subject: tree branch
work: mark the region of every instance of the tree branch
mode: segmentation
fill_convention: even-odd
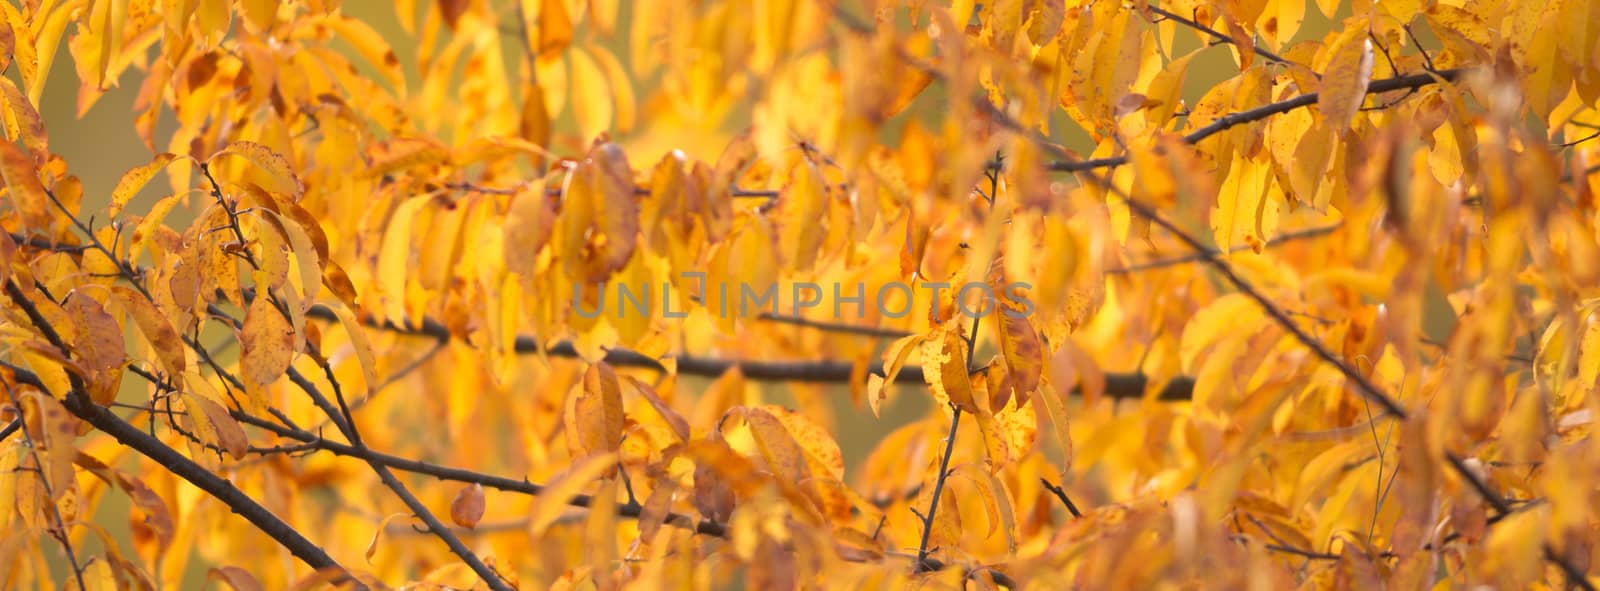
[[[673,357],[677,374],[716,377],[737,366],[749,380],[819,383],[849,383],[854,371],[853,363],[840,361],[750,361],[699,356],[686,354]],[[425,319],[418,326],[404,326],[386,321],[367,318],[362,320],[366,326],[395,333],[427,337],[442,341],[454,338],[447,327],[433,319]],[[1107,373],[1105,395],[1115,398],[1142,398],[1151,378],[1141,373]],[[612,366],[642,368],[665,372],[667,366],[658,359],[624,348],[607,350],[604,361]],[[579,353],[571,342],[563,341],[544,349],[533,336],[516,336],[514,350],[520,354],[544,354],[558,357],[577,358]],[[1194,380],[1187,376],[1176,376],[1156,395],[1159,400],[1189,400],[1192,396]],[[896,383],[924,383],[923,367],[907,365],[897,376]],[[331,309],[317,304],[307,312],[306,316],[336,323],[337,317]],[[889,332],[896,329],[871,329],[883,333],[877,336],[906,335],[910,332]],[[869,373],[884,375],[882,363],[872,363]]]
[[[1081,518],[1082,514],[1066,493],[1062,486],[1053,484],[1041,476],[1040,481],[1046,490],[1050,492],[1060,500],[1074,518]]]
[[[1207,34],[1215,40],[1226,43],[1232,43],[1233,38],[1198,22],[1161,8],[1152,4],[1148,7],[1151,12],[1169,20],[1172,20],[1196,31]],[[1272,62],[1289,65],[1289,61],[1274,53],[1255,45],[1252,52]]]
[[[1261,120],[1271,116],[1316,104],[1319,99],[1318,93],[1308,93],[1248,110],[1229,113],[1184,136],[1182,140],[1191,145],[1236,126]],[[1372,94],[1425,87],[1444,81],[1455,81],[1466,69],[1451,69],[1418,74],[1407,75],[1373,81],[1368,85],[1367,94]],[[1088,160],[1063,160],[1050,163],[1047,169],[1054,172],[1086,172],[1098,169],[1120,166],[1129,162],[1126,155]]]
[[[368,460],[368,464],[383,483],[459,558],[494,591],[511,591],[511,587],[469,548],[382,463]],[[340,402],[338,407],[307,377],[292,366],[285,370],[290,382],[307,395],[357,450],[368,450],[360,435],[343,397],[331,368],[318,359]],[[213,304],[208,309],[212,315],[238,329],[242,328],[242,323]]]
[[[94,404],[81,392],[75,392],[64,400],[64,406],[76,416],[115,439],[121,444],[150,459],[224,504],[233,512],[243,517],[259,530],[273,539],[306,565],[316,570],[333,568],[349,573],[322,549],[229,482],[206,469],[159,440],[128,423],[106,409]],[[12,373],[18,383],[27,384],[45,392],[49,391],[40,378],[31,371],[1,360],[0,365]]]

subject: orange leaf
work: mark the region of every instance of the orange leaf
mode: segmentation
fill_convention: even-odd
[[[525,19],[529,20],[530,30],[538,30],[538,49],[541,57],[546,57],[563,51],[570,43],[573,37],[573,26],[567,11],[565,0],[539,0],[539,6],[536,12],[532,10],[533,0],[523,0],[522,5]],[[535,29],[532,20],[532,14],[537,14],[537,24]]]
[[[662,418],[670,426],[680,442],[688,442],[690,435],[690,428],[686,420],[658,395],[650,385],[630,376],[623,376],[640,395],[645,398]]]
[[[47,133],[40,114],[26,96],[8,79],[0,78],[0,93],[3,97],[11,114],[6,123],[8,139],[16,139],[20,136],[24,144],[33,154],[37,161],[43,161],[49,154]],[[0,46],[0,51],[6,51],[6,57],[1,59],[9,59],[11,48]],[[3,19],[0,19],[0,28],[5,26]],[[9,29],[0,29],[0,32],[9,33]],[[0,38],[1,44],[10,35]]]
[[[784,425],[776,416],[762,408],[736,407],[728,411],[728,416],[736,416],[743,419],[750,430],[770,471],[792,485],[796,485],[810,477],[810,472],[804,452]]]
[[[18,212],[21,213],[24,227],[42,230],[50,226],[51,220],[49,198],[37,174],[37,169],[31,159],[15,145],[8,142],[0,142],[0,174],[9,190],[8,194],[13,201]]]

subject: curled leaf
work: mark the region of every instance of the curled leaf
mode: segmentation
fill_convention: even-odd
[[[483,486],[477,482],[462,488],[457,494],[450,506],[450,517],[455,524],[473,530],[482,518],[485,511],[485,494]]]

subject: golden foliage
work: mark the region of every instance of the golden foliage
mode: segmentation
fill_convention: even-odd
[[[204,578],[234,589],[365,587],[531,589],[1032,587],[1583,588],[1600,552],[1600,448],[1592,426],[1600,405],[1600,1],[1396,2],[1135,0],[624,2],[609,0],[264,1],[28,0],[0,4],[0,226],[0,384],[0,588],[169,589]],[[95,163],[64,155],[54,102],[81,116],[124,85],[134,97],[129,126],[148,153],[102,188],[79,179]],[[64,50],[77,88],[46,86]]]

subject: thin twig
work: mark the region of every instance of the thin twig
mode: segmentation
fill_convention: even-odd
[[[1318,93],[1308,93],[1248,110],[1229,113],[1184,136],[1182,140],[1191,145],[1236,126],[1261,120],[1271,116],[1316,104],[1319,99]],[[1465,69],[1451,69],[1419,74],[1407,75],[1372,81],[1368,86],[1367,95],[1429,86],[1444,81],[1453,81],[1463,74]],[[1129,161],[1127,156],[1121,156],[1082,160],[1071,158],[1070,154],[1061,154],[1067,159],[1049,163],[1048,170],[1055,172],[1086,172],[1098,169],[1121,166]]]
[[[273,539],[308,566],[316,570],[331,569],[348,572],[317,545],[304,537],[301,533],[249,497],[230,482],[214,474],[152,436],[147,434],[91,401],[84,390],[75,387],[63,401],[64,406],[76,416],[111,436],[121,444],[147,457],[227,506],[233,512],[243,517],[259,530]],[[43,381],[34,373],[24,368],[0,361],[15,377],[16,381],[48,391]],[[18,305],[32,316],[39,312],[25,300]],[[365,585],[356,582],[356,587],[365,589]],[[15,288],[9,280],[6,285]],[[42,316],[33,322],[43,321]]]
[[[1192,29],[1207,34],[1219,42],[1230,43],[1234,40],[1229,36],[1196,21],[1166,10],[1152,4],[1149,8],[1151,12],[1169,20],[1175,21]],[[1282,57],[1257,45],[1253,45],[1253,53],[1273,62],[1286,65],[1293,65],[1289,61]]]
[[[0,442],[2,442],[13,434],[18,431],[21,425],[21,418],[14,419],[3,428],[0,428]]]
[[[947,436],[945,450],[939,465],[939,473],[936,477],[934,488],[931,495],[929,510],[924,514],[919,514],[923,522],[923,529],[917,554],[915,568],[916,572],[926,572],[933,569],[929,568],[927,561],[929,552],[929,545],[933,528],[933,522],[949,471],[949,463],[952,455],[962,410],[958,407],[952,405],[952,415],[950,431]]]
[[[1053,484],[1047,479],[1041,476],[1040,481],[1046,490],[1050,492],[1062,502],[1074,518],[1081,518],[1082,514],[1075,504],[1072,502],[1062,486]]]
[[[62,516],[57,501],[56,493],[45,473],[46,463],[39,458],[38,446],[26,429],[19,429],[26,449],[36,470],[33,476],[38,482],[48,502],[43,504],[48,505],[47,512],[52,523],[49,534],[58,541],[62,548],[79,591],[88,591],[82,576],[82,567],[78,561],[76,552],[67,533],[65,521]],[[21,414],[22,405],[14,389],[8,387],[6,390],[13,406]],[[13,421],[13,425],[19,424],[22,420],[21,416]],[[7,287],[11,289],[12,285],[8,280]]]
[[[1195,254],[1184,255],[1138,263],[1123,268],[1106,270],[1107,275],[1122,275],[1153,270],[1168,267],[1198,262],[1202,260],[1202,255]],[[1328,235],[1342,227],[1342,223],[1335,223],[1281,234],[1265,242],[1263,246],[1269,248],[1280,246],[1295,241],[1316,238]],[[1234,245],[1227,250],[1229,254],[1253,249],[1248,245]],[[1219,250],[1208,248],[1205,251],[1219,255]]]

